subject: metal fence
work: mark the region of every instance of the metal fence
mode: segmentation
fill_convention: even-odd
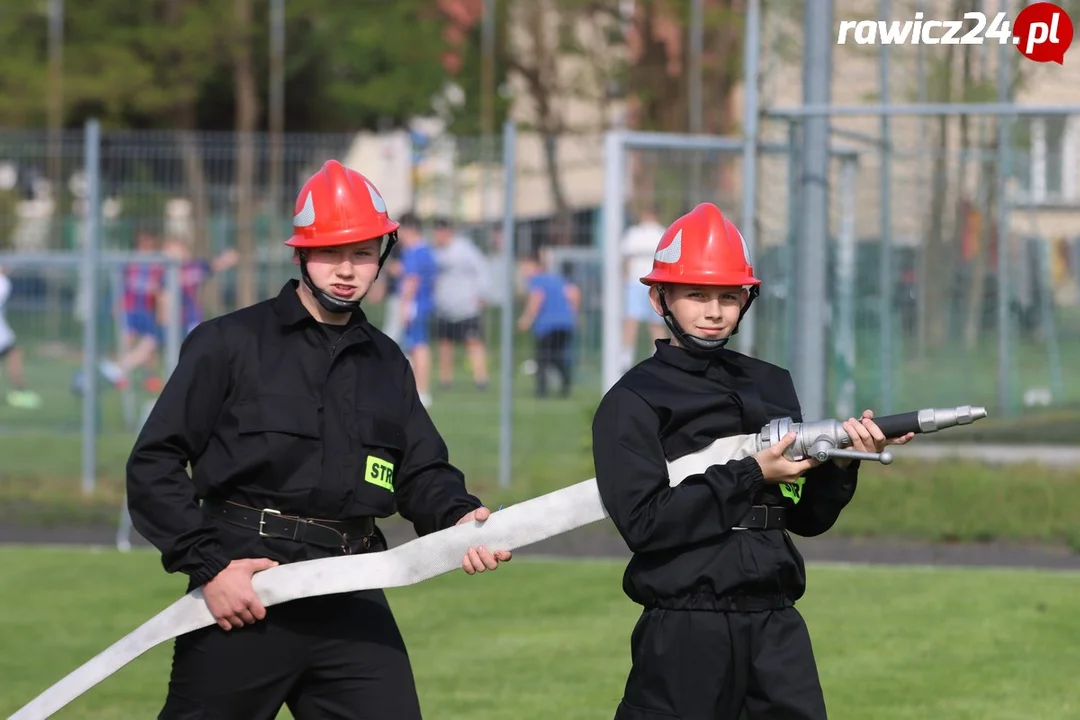
[[[81,477],[88,489],[96,478],[118,479],[145,401],[152,401],[154,373],[166,376],[183,332],[177,317],[165,321],[166,339],[152,371],[119,391],[103,381],[89,394],[72,379],[102,379],[101,361],[124,352],[123,267],[161,267],[176,306],[183,282],[177,261],[134,250],[140,237],[178,240],[209,263],[236,248],[241,261],[202,282],[198,300],[208,318],[271,295],[296,272],[285,247],[295,190],[332,156],[369,174],[383,193],[394,216],[413,209],[427,222],[445,215],[488,256],[492,284],[482,319],[485,372],[474,373],[471,356],[455,345],[448,378],[439,363],[446,346],[432,339],[431,414],[446,434],[452,455],[480,492],[499,484],[527,490],[533,478],[548,486],[589,477],[588,430],[596,400],[632,360],[649,353],[648,323],[627,343],[623,323],[629,312],[620,256],[624,234],[650,206],[663,226],[701,201],[713,201],[739,221],[765,285],[734,346],[793,370],[807,415],[849,415],[866,406],[885,412],[930,405],[984,403],[1000,417],[1030,406],[1076,402],[1080,346],[1080,106],[1022,107],[1004,90],[999,105],[936,102],[933,78],[941,61],[924,48],[871,49],[835,50],[830,93],[807,96],[800,70],[799,12],[785,14],[783,2],[749,2],[747,15],[744,114],[737,137],[628,133],[547,137],[508,124],[502,138],[457,138],[422,128],[376,135],[289,135],[279,145],[263,134],[202,133],[68,132],[61,137],[59,163],[51,163],[46,132],[0,131],[0,254],[14,285],[6,312],[19,338],[27,384],[38,389],[43,403],[36,409],[0,405],[0,446],[6,468],[25,476]],[[562,398],[559,369],[541,365],[533,332],[517,328],[533,272],[558,275],[581,293],[569,347],[571,392]],[[366,305],[374,324],[393,330],[393,294],[386,285]],[[996,54],[981,53],[977,76],[996,79]],[[548,397],[539,398],[540,376],[550,373]]]
[[[1076,306],[1080,208],[1080,98],[1065,79],[1020,56],[1008,35],[977,44],[876,43],[838,42],[837,29],[847,20],[880,27],[915,17],[959,20],[956,3],[928,0],[827,3],[813,15],[784,0],[748,3],[746,81],[759,119],[745,123],[749,139],[759,147],[755,210],[759,257],[772,283],[771,255],[787,253],[797,304],[789,315],[787,336],[797,352],[783,356],[794,374],[807,411],[837,412],[842,385],[854,390],[854,405],[889,412],[916,405],[973,402],[986,405],[1000,418],[1033,406],[1075,403],[1080,397],[1075,359],[1080,331]],[[854,190],[854,217],[844,216],[845,166],[830,161],[826,183],[817,183],[826,166],[813,149],[826,146],[851,148],[859,159],[847,178]],[[976,0],[961,10],[1014,19],[1025,3]],[[789,139],[792,150],[788,164],[761,155],[765,145]],[[854,283],[842,282],[846,241],[854,233]],[[853,354],[839,351],[835,339],[854,326]],[[818,227],[816,208],[827,206],[829,217]],[[974,18],[965,18],[964,32],[975,26]],[[849,292],[851,309],[839,300]]]
[[[61,144],[60,181],[49,180],[47,134],[24,131],[0,133],[0,263],[13,283],[5,313],[16,334],[26,378],[0,376],[1,388],[19,379],[40,398],[36,408],[0,404],[0,434],[6,468],[21,477],[46,474],[71,480],[80,476],[88,494],[102,477],[117,489],[139,420],[176,360],[187,325],[178,315],[158,316],[159,347],[118,387],[104,371],[129,353],[133,318],[124,304],[129,287],[154,275],[172,309],[190,293],[206,318],[273,296],[296,271],[284,242],[290,232],[293,196],[302,182],[328,158],[337,158],[374,178],[395,217],[410,209],[421,216],[429,243],[436,239],[432,221],[442,216],[454,222],[454,233],[471,239],[488,259],[490,278],[479,354],[431,336],[430,411],[445,432],[454,457],[480,491],[529,473],[536,453],[555,455],[573,445],[566,464],[555,463],[548,471],[574,477],[589,470],[578,462],[581,437],[597,393],[600,310],[597,221],[602,169],[601,146],[594,138],[559,138],[550,154],[543,138],[508,127],[510,143],[461,138],[373,137],[289,136],[282,145],[283,171],[267,172],[273,145],[260,136],[245,140],[229,134],[101,132],[92,122],[85,133],[66,133]],[[577,286],[584,298],[568,350],[571,386],[564,398],[561,374],[537,361],[537,344],[530,331],[517,328],[532,273],[542,270]],[[388,271],[365,307],[374,324],[393,332],[393,294]],[[543,201],[582,186],[597,187],[592,208],[587,199]],[[210,267],[236,249],[241,258],[215,272],[187,276],[189,266]],[[242,188],[238,155],[253,152],[255,176]],[[182,261],[162,252],[179,243],[191,257]],[[23,449],[31,444],[58,450],[50,459]],[[548,397],[538,398],[540,376],[550,374]],[[560,167],[557,193],[548,170],[552,161]],[[283,177],[279,192],[265,178]],[[527,451],[511,459],[512,446]]]

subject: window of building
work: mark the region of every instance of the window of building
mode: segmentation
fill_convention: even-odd
[[[1017,183],[1022,199],[1035,204],[1080,203],[1080,179],[1077,172],[1080,167],[1080,116],[1034,116],[1017,118],[1014,135],[1017,152],[1013,159],[1013,176]]]

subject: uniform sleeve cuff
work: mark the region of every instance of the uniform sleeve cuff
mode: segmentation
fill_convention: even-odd
[[[761,498],[764,487],[764,478],[762,470],[759,464],[755,458],[752,456],[737,462],[742,463],[742,469],[745,473],[745,478],[750,486],[750,495],[752,503],[757,503]]]
[[[199,586],[203,586],[214,578],[231,563],[230,561],[222,555],[216,554],[206,558],[203,564],[199,566],[193,571],[188,574],[193,582]]]

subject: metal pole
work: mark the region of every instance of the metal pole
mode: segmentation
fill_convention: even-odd
[[[1010,377],[1011,371],[1010,354],[1011,350],[1009,309],[1011,294],[1009,251],[1009,217],[1007,189],[1011,160],[1010,145],[1012,125],[1011,116],[1003,115],[998,121],[998,173],[997,264],[997,304],[998,346],[997,403],[1002,416],[1012,415]],[[1004,45],[999,48],[998,69],[998,93],[1000,104],[1007,105],[1010,97],[1010,61],[1011,49]],[[1000,0],[999,9],[1007,12],[1008,0]]]
[[[768,109],[765,113],[767,117],[781,118],[829,116],[838,117],[874,117],[884,114],[906,116],[975,115],[1034,116],[1038,115],[1059,116],[1080,114],[1080,105],[1020,106],[1006,102],[987,103],[895,104],[891,105],[875,104],[848,106],[823,103],[807,104],[795,107],[784,107]],[[1001,45],[1001,52],[1006,52],[1009,46]]]
[[[85,496],[93,493],[96,485],[96,452],[98,399],[97,388],[97,327],[99,292],[98,281],[100,242],[101,203],[100,172],[100,125],[96,119],[86,122],[84,140],[84,169],[87,181],[86,196],[86,231],[83,250],[84,256],[83,270],[88,302],[84,327],[83,382],[84,387],[82,423],[82,491]]]
[[[514,286],[516,187],[516,126],[511,122],[505,122],[503,130],[504,196],[503,234],[503,306],[501,311],[500,420],[499,486],[504,489],[510,486],[512,473],[513,399]]]
[[[133,527],[126,492],[125,492],[117,527],[115,542],[117,550],[121,552],[128,552],[131,548],[131,536]],[[140,413],[136,433],[136,437],[140,434],[154,406],[154,400],[149,400],[144,403]]]
[[[680,134],[653,132],[631,131],[619,131],[622,149],[670,150],[727,151],[737,152],[743,148],[744,142],[742,138],[730,136],[712,136],[690,137]]]
[[[928,269],[927,264],[929,260],[926,250],[925,233],[917,245],[916,283],[918,288],[916,314],[916,340],[917,356],[920,362],[926,359],[926,329],[929,309],[923,299],[922,287],[927,280]],[[923,208],[929,207],[931,179],[931,164],[926,161],[929,156],[926,152],[919,152],[918,185],[917,194],[919,199],[916,207]],[[926,60],[926,45],[920,42],[916,52],[916,69],[918,102],[923,105],[928,99]],[[918,138],[927,138],[925,116],[920,116],[917,123]],[[925,12],[925,0],[919,0],[916,4],[916,12]]]
[[[811,419],[823,418],[825,410],[826,351],[824,315],[822,311],[827,299],[826,275],[827,265],[827,241],[829,229],[828,203],[829,137],[829,118],[824,115],[816,115],[805,120],[802,141],[802,238],[796,263],[796,298],[798,317],[795,329],[795,344],[798,361],[793,368],[793,375],[804,418]],[[830,94],[833,1],[821,0],[817,11],[804,13],[804,64],[803,87],[804,101],[808,104],[828,104]]]
[[[856,390],[854,372],[856,357],[855,313],[855,292],[854,287],[856,243],[855,236],[855,182],[856,160],[844,159],[841,166],[841,221],[838,236],[837,275],[838,296],[835,304],[837,321],[836,346],[835,354],[837,361],[837,393],[834,411],[839,419],[855,416]]]
[[[879,307],[879,377],[880,399],[878,413],[891,414],[892,400],[893,322],[893,289],[891,221],[891,171],[892,167],[890,118],[886,113],[879,118],[882,138],[880,172],[880,247],[878,289]],[[889,44],[881,43],[879,60],[881,103],[890,105],[889,56]],[[887,21],[891,14],[890,0],[879,0],[879,16]]]
[[[283,173],[283,136],[285,121],[284,57],[285,53],[285,15],[284,0],[270,0],[270,78],[269,99],[270,161],[271,216],[276,223],[279,216]]]
[[[609,131],[605,137],[605,164],[603,209],[602,290],[604,312],[602,316],[602,393],[606,393],[620,378],[621,325],[623,320],[620,240],[625,220],[624,196],[623,189],[625,156],[622,131]]]
[[[749,0],[746,12],[744,50],[744,111],[743,115],[744,139],[742,154],[742,214],[740,230],[752,260],[756,255],[757,151],[759,135],[758,91],[760,48],[760,0]],[[740,351],[749,355],[754,355],[756,325],[753,313],[748,313],[744,318],[736,339]]]
[[[165,375],[167,379],[178,364],[180,346],[184,335],[182,328],[182,306],[180,276],[180,262],[171,258],[166,267],[166,292],[169,299],[165,345]]]
[[[801,160],[799,152],[801,133],[800,121],[795,119],[787,120],[789,149],[787,160],[788,184],[788,214],[784,253],[784,267],[788,287],[785,295],[784,308],[783,356],[785,367],[794,368],[797,362],[797,354],[795,350],[795,329],[798,323],[797,306],[795,295],[797,265],[796,258],[796,249],[798,245],[798,230],[802,213]]]

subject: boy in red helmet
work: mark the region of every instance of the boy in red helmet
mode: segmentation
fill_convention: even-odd
[[[421,718],[407,650],[381,590],[310,598],[265,608],[252,590],[251,575],[277,564],[386,549],[386,542],[375,521],[399,511],[421,535],[462,523],[486,519],[490,512],[467,490],[461,473],[449,462],[447,448],[419,400],[411,368],[397,345],[369,323],[360,306],[396,239],[397,228],[375,186],[362,175],[330,160],[302,188],[295,207],[294,234],[288,241],[303,281],[289,280],[276,298],[198,324],[185,340],[177,366],[137,440],[127,465],[128,499],[134,527],[161,551],[165,570],[189,575],[189,590],[200,587],[217,624],[182,636],[176,640],[168,697],[159,718],[274,718],[285,704],[296,718]],[[461,562],[469,575],[510,560],[510,552],[471,548]]]
[[[809,537],[828,531],[855,491],[859,462],[791,462],[783,456],[795,434],[754,456],[713,466],[672,486],[665,462],[704,448],[719,438],[757,432],[772,418],[788,416],[801,422],[799,404],[789,371],[725,348],[760,289],[741,233],[714,205],[704,203],[674,222],[660,239],[650,274],[640,280],[650,287],[651,304],[670,329],[673,339],[656,341],[656,353],[628,371],[603,398],[593,420],[593,451],[597,482],[604,505],[633,555],[624,578],[624,592],[644,608],[631,639],[633,663],[616,719],[680,718],[684,720],[824,719],[826,711],[807,628],[795,605],[805,587],[804,562],[786,531]],[[907,442],[912,436],[886,440],[868,412],[843,424],[856,450],[880,452],[886,444]]]

